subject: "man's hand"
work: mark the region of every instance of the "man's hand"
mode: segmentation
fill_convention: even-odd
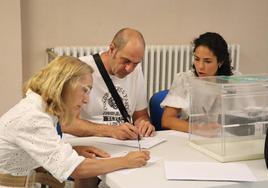
[[[106,152],[98,148],[91,146],[77,146],[73,147],[73,148],[78,154],[87,158],[97,158],[95,157],[107,158],[111,156]]]
[[[138,137],[138,129],[134,126],[128,123],[125,123],[115,126],[112,127],[112,131],[111,135],[112,137],[118,139],[123,140],[132,139],[130,140],[137,139]]]
[[[142,137],[147,137],[156,135],[155,134],[155,127],[150,123],[150,119],[148,113],[148,109],[146,108],[144,109],[139,111],[135,111],[133,114],[133,119],[135,120],[134,124],[136,128],[137,127],[139,135]]]
[[[154,136],[155,134],[155,127],[151,124],[149,120],[139,119],[137,120],[136,120],[134,124],[137,128],[140,136],[145,137]]]

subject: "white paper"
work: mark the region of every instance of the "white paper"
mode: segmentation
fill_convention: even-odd
[[[114,138],[110,138],[104,137],[102,139],[98,139],[97,142],[100,142],[109,144],[120,145],[124,145],[132,147],[137,147],[138,149],[139,145],[138,140],[119,140]],[[150,137],[144,137],[139,141],[140,143],[140,147],[144,149],[148,149],[156,145],[165,141],[165,139],[164,138]]]
[[[222,181],[257,181],[256,178],[250,170],[246,164],[234,163],[222,163],[200,162],[189,162],[169,161],[165,161],[165,170],[166,178],[170,180],[199,180]]]
[[[134,171],[140,169],[138,168],[134,168],[130,169],[126,169],[118,170],[114,172],[111,173],[117,173],[121,174],[126,175]],[[159,160],[161,159],[161,157],[151,156],[149,160],[148,160],[146,165],[144,166],[148,166],[151,165],[155,163]],[[112,155],[111,158],[115,157],[119,157],[124,156],[129,152],[127,151],[122,151],[124,152],[120,152]],[[142,168],[141,166],[140,168]]]

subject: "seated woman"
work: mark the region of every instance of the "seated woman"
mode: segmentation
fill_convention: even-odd
[[[38,167],[42,167],[58,180],[61,182],[65,180],[70,176],[76,179],[82,179],[96,176],[124,168],[134,168],[143,166],[149,158],[149,152],[145,151],[129,152],[126,156],[102,160],[94,158],[87,158],[78,155],[76,151],[72,149],[71,145],[63,142],[58,135],[54,126],[59,118],[66,123],[71,123],[75,116],[80,113],[81,108],[83,104],[89,101],[88,94],[92,86],[92,68],[85,63],[73,57],[64,56],[58,57],[31,78],[25,86],[24,91],[25,98],[23,99],[0,118],[0,185],[12,186],[12,182],[16,181],[18,176],[26,176],[30,174]],[[93,147],[88,150],[100,157],[107,157],[110,155]],[[5,182],[4,175],[9,175],[9,182]]]
[[[208,32],[201,35],[192,42],[194,46],[193,51],[194,56],[193,69],[192,71],[180,73],[176,75],[168,94],[161,104],[164,109],[162,120],[162,124],[163,128],[167,129],[171,129],[179,131],[188,132],[189,126],[188,116],[189,112],[189,105],[190,101],[189,96],[189,77],[196,76],[196,77],[215,76],[222,75],[229,76],[233,75],[230,57],[229,58],[228,46],[226,42],[219,34],[215,33]]]

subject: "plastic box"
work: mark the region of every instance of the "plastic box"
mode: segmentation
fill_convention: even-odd
[[[243,75],[227,77],[227,76],[208,77],[200,78],[190,78],[190,112],[189,116],[190,130],[189,128],[190,136],[189,137],[190,145],[219,161],[224,162],[264,158],[264,145],[266,129],[268,126],[268,74],[264,74],[260,75]]]

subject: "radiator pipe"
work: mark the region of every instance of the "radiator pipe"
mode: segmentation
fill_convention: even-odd
[[[47,48],[46,50],[48,57],[48,62],[49,62],[56,58],[57,56],[58,55],[54,52],[54,48]]]

